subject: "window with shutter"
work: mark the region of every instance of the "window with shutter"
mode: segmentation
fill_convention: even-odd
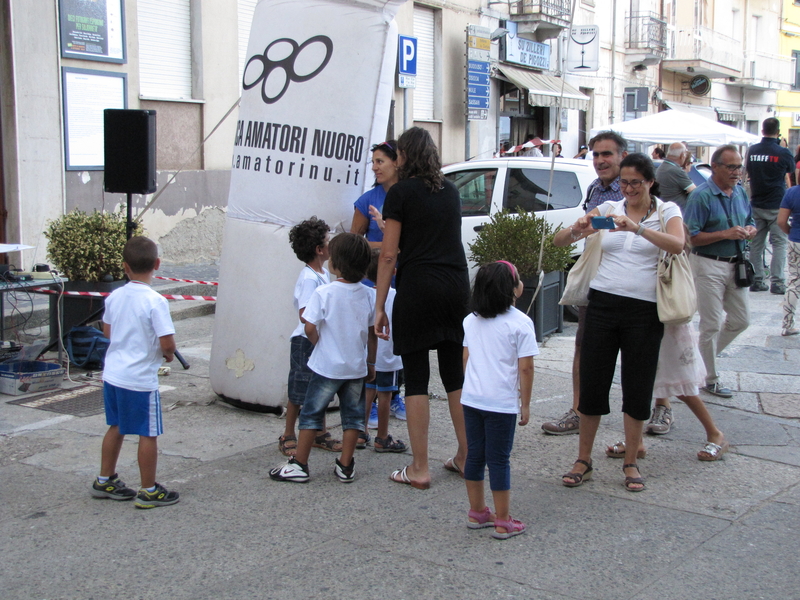
[[[251,25],[254,12],[258,0],[238,0],[238,42],[239,64],[239,85],[240,89],[244,67],[247,58],[247,49]]]
[[[147,98],[180,100],[192,98],[191,29],[190,0],[138,0],[138,10],[140,95]]]
[[[435,80],[435,10],[415,4],[413,15],[414,36],[417,40],[417,67],[416,86],[413,97],[413,120],[435,120],[435,104],[434,100]]]

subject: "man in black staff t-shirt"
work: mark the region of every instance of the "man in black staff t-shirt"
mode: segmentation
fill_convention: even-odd
[[[784,295],[786,289],[784,271],[787,253],[787,237],[777,224],[778,211],[786,189],[791,186],[789,175],[794,171],[794,160],[790,151],[780,145],[780,124],[777,118],[766,118],[762,124],[762,141],[750,147],[747,158],[746,167],[750,182],[752,210],[757,229],[757,233],[751,244],[751,253],[750,258],[755,270],[755,280],[749,291],[757,292],[769,290],[774,294]],[[764,280],[764,250],[768,233],[772,250],[772,258],[770,266],[771,287]]]

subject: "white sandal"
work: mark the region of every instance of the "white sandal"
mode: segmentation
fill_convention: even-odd
[[[723,455],[729,450],[729,444],[727,441],[723,441],[723,445],[719,445],[708,441],[704,446],[702,450],[698,452],[697,456],[699,461],[716,461],[722,459]],[[701,455],[704,451],[708,456]]]

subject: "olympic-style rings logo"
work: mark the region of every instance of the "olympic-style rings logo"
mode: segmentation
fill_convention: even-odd
[[[319,35],[310,38],[301,44],[289,38],[281,38],[274,41],[269,44],[262,55],[254,55],[246,63],[243,76],[243,89],[248,90],[261,83],[261,95],[264,103],[269,104],[277,102],[287,90],[291,81],[298,83],[310,80],[321,72],[329,62],[333,51],[333,43],[327,36]],[[314,44],[323,44],[326,50],[324,58],[320,64],[310,72],[303,74],[296,73],[296,63],[302,51]],[[284,79],[282,87],[276,95],[269,96],[267,84],[270,77],[274,72],[281,73]],[[261,63],[260,75],[254,80],[248,81],[250,65],[255,62]],[[281,54],[281,45],[285,45],[287,52],[285,58],[274,60],[269,57],[271,49],[274,54]],[[275,86],[271,86],[271,90],[277,89]]]

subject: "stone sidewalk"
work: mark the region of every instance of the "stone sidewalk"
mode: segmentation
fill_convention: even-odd
[[[389,472],[408,463],[409,457],[357,451],[357,481],[342,486],[332,474],[334,454],[315,449],[310,460],[312,480],[306,485],[271,482],[266,471],[283,460],[276,447],[284,422],[275,416],[238,410],[216,400],[207,378],[213,314],[176,321],[178,346],[193,367],[185,372],[176,365],[163,381],[165,435],[160,438],[159,482],[182,493],[179,505],[151,511],[138,511],[129,503],[92,500],[87,490],[98,467],[100,443],[106,428],[103,415],[80,418],[0,403],[0,524],[2,599],[168,598],[245,598],[550,599],[647,600],[797,598],[800,585],[796,553],[800,522],[800,338],[780,338],[780,298],[752,293],[753,325],[720,359],[725,383],[738,391],[730,401],[703,396],[733,447],[721,462],[703,464],[694,458],[703,441],[703,429],[683,404],[674,402],[676,423],[669,435],[647,438],[648,455],[639,462],[649,489],[636,495],[624,490],[621,461],[603,457],[602,446],[622,437],[622,418],[618,411],[603,419],[594,458],[595,477],[577,490],[562,487],[559,476],[568,470],[577,451],[577,436],[546,437],[539,424],[564,412],[571,402],[571,366],[574,324],[546,340],[537,359],[531,424],[518,428],[512,460],[513,515],[528,523],[528,533],[504,542],[465,527],[467,501],[463,481],[440,466],[456,449],[445,402],[435,397],[431,402],[432,489],[423,492],[388,481]],[[130,438],[123,449],[118,471],[130,485],[137,485],[136,438]],[[406,439],[404,423],[391,419],[391,434]],[[613,386],[612,407],[619,409],[619,388]],[[441,385],[435,380],[431,391],[442,397]],[[338,435],[335,413],[329,420]]]

